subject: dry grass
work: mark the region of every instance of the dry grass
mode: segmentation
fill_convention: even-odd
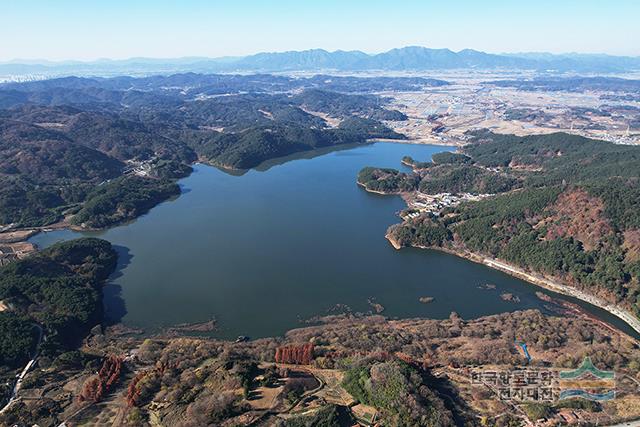
[[[636,419],[640,417],[640,396],[634,395],[627,395],[622,397],[618,397],[612,401],[608,402],[606,406],[612,406],[615,410],[617,417],[624,419],[631,418]]]
[[[640,260],[640,230],[635,229],[625,231],[623,235],[624,239],[623,247],[626,251],[626,255],[625,260],[628,262],[634,262]]]
[[[281,394],[284,389],[284,385],[276,387],[264,387],[264,386],[256,388],[252,393],[258,397],[253,398],[248,401],[252,409],[257,410],[268,410],[274,408],[278,402],[278,398]]]

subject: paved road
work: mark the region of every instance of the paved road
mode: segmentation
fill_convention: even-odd
[[[32,359],[27,363],[25,367],[18,376],[15,384],[12,391],[11,396],[9,400],[5,406],[0,410],[0,414],[4,413],[18,398],[17,395],[21,387],[24,378],[35,363],[39,354],[39,347],[44,335],[42,327],[36,324],[33,325],[38,329],[39,335],[38,339]]]
[[[574,297],[603,309],[622,320],[637,332],[640,333],[640,320],[627,311],[621,308],[607,302],[598,297],[586,293],[574,288],[554,282],[545,278],[534,275],[526,272],[522,269],[511,265],[504,262],[489,258],[484,258],[482,263],[488,266],[517,276],[539,286],[544,287],[556,292]]]

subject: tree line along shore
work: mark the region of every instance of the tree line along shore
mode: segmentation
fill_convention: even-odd
[[[464,201],[435,210],[413,205],[403,215],[404,221],[389,228],[386,236],[395,247],[411,246],[441,249],[519,276],[531,282],[584,300],[605,309],[623,320],[636,330],[640,329],[638,318],[640,311],[640,215],[637,204],[640,199],[640,147],[623,146],[562,133],[524,137],[477,132],[470,134],[470,143],[455,153],[435,154],[432,161],[402,160],[413,167],[413,172],[367,167],[358,174],[358,183],[368,191],[386,194],[411,194],[466,193],[494,196]]]

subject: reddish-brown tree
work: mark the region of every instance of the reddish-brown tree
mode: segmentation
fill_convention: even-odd
[[[81,392],[78,397],[78,401],[83,402],[96,402],[100,401],[103,395],[104,391],[103,386],[99,378],[100,377],[93,377],[85,383]]]
[[[132,381],[129,386],[127,390],[126,401],[128,407],[132,407],[137,405],[137,402],[140,395],[140,389],[138,386],[139,382],[147,375],[148,371],[144,371],[137,374]]]
[[[111,355],[105,359],[101,368],[99,371],[97,376],[90,379],[84,384],[83,389],[78,397],[78,401],[83,402],[99,402],[102,398],[112,387],[119,380],[121,373],[123,359],[115,355]]]
[[[314,348],[312,343],[307,343],[300,345],[293,345],[280,347],[276,349],[275,358],[275,362],[280,363],[295,364],[306,365],[310,364],[313,359],[313,350]]]

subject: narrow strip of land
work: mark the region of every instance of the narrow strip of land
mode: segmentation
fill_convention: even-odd
[[[482,263],[488,266],[523,279],[531,283],[562,294],[576,298],[603,309],[622,320],[637,332],[640,333],[640,320],[627,311],[600,298],[579,290],[527,272],[522,269],[494,259],[484,258]]]

